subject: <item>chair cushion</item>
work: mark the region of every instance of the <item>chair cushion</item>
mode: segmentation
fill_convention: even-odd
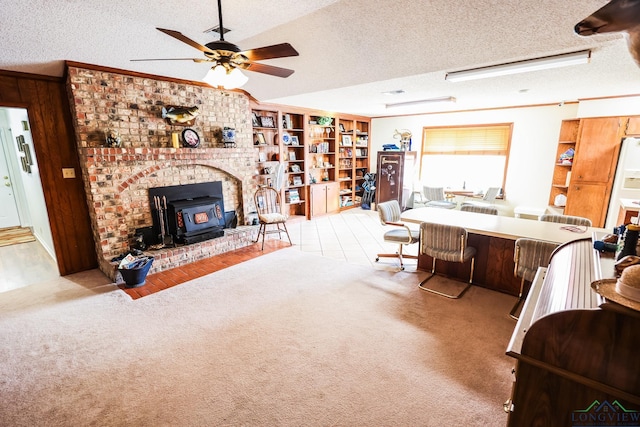
[[[279,213],[266,213],[264,214],[260,214],[259,217],[260,222],[269,224],[273,223],[284,222],[286,221],[286,217],[283,214]]]
[[[461,255],[460,250],[439,250],[428,248],[423,248],[423,251],[425,254],[437,259],[450,262],[461,262]],[[464,250],[463,257],[463,262],[467,260],[476,255],[476,248],[467,246]]]
[[[390,242],[405,243],[409,244],[408,237],[406,229],[402,228],[396,228],[389,231],[384,234],[384,240]],[[420,234],[419,230],[411,230],[411,243],[417,243],[419,240],[419,234]]]

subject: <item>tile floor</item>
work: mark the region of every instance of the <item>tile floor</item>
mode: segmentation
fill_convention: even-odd
[[[309,221],[299,218],[290,219],[287,224],[294,247],[301,251],[315,254],[350,263],[391,270],[399,270],[398,259],[382,258],[377,264],[375,260],[377,253],[393,253],[398,249],[396,245],[384,243],[382,236],[387,229],[379,223],[377,212],[355,208],[340,213],[319,217]],[[289,246],[284,235],[284,242],[271,235],[265,246],[265,250],[261,251],[258,244],[205,260],[190,264],[188,268],[179,268],[149,275],[146,284],[137,288],[121,288],[135,299],[216,271],[246,260]],[[28,249],[22,245],[3,247],[0,275],[3,279],[0,288],[1,292],[37,283],[37,276],[43,280],[59,275],[51,257],[39,257],[36,266],[31,260],[28,268],[14,268],[26,265],[24,250]],[[416,260],[405,260],[406,271],[415,271]],[[39,271],[36,276],[25,277],[19,270]],[[412,245],[405,249],[406,254],[417,254],[417,245]]]

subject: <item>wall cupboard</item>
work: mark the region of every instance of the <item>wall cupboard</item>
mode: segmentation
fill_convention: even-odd
[[[361,185],[369,168],[369,137],[370,119],[365,117],[335,114],[278,105],[263,105],[256,103],[252,105],[253,138],[257,153],[255,176],[258,185],[276,185],[279,167],[285,171],[280,197],[286,205],[285,212],[292,216],[304,216],[309,219],[314,216],[360,206],[363,192]]]
[[[563,213],[567,215],[572,215],[590,218],[594,227],[602,227],[605,220],[621,144],[625,129],[628,131],[629,117],[598,117],[563,121],[561,128],[549,201],[551,205],[555,204],[557,195],[562,194],[566,195],[566,203]],[[572,162],[560,162],[560,155],[569,148],[574,148],[575,152]]]

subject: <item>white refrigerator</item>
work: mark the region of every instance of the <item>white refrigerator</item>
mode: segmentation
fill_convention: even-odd
[[[621,224],[616,224],[620,208],[620,199],[631,199],[640,201],[640,138],[626,137],[622,142],[613,185],[605,224],[605,228],[610,229]]]

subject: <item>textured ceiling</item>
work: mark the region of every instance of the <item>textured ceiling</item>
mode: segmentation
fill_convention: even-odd
[[[246,49],[288,41],[300,52],[300,56],[267,61],[271,64],[294,69],[295,73],[286,79],[248,72],[249,80],[244,89],[261,101],[304,106],[326,110],[378,116],[437,111],[562,102],[595,97],[640,94],[640,70],[631,59],[621,33],[580,38],[572,30],[576,23],[605,4],[607,0],[475,0],[463,2],[447,0],[380,0],[225,0],[223,6],[224,26],[233,30],[224,37]],[[101,0],[25,0],[18,2],[1,1],[2,9],[0,68],[49,75],[62,75],[64,59],[190,80],[200,80],[206,73],[208,65],[184,61],[131,62],[130,59],[202,57],[200,52],[156,30],[160,27],[176,30],[203,44],[218,38],[203,31],[217,25],[217,3],[213,0],[178,3],[161,0],[149,1]],[[454,84],[443,79],[446,72],[574,51],[592,48],[592,63],[572,67]],[[456,104],[386,109],[383,104],[438,97],[455,96]],[[381,92],[403,89],[403,95],[389,96]]]

